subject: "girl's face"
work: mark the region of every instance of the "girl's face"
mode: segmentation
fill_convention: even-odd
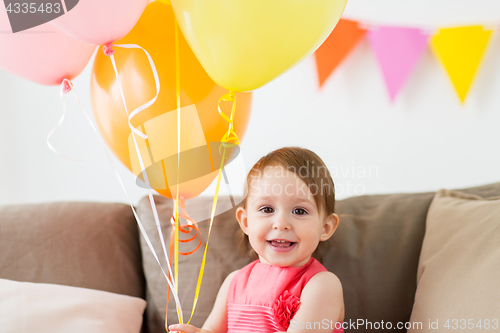
[[[250,184],[246,204],[246,209],[240,207],[237,211],[237,218],[243,231],[249,236],[250,244],[258,255],[261,262],[283,267],[289,266],[300,267],[307,263],[320,241],[327,240],[334,232],[338,224],[338,216],[334,214],[327,216],[318,210],[313,196],[308,187],[295,173],[291,172],[280,166],[266,167],[261,176],[253,179]]]

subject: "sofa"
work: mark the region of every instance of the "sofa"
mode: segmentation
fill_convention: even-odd
[[[497,284],[500,276],[500,183],[457,190],[441,190],[437,192],[365,195],[337,201],[336,210],[340,217],[340,224],[334,235],[322,248],[321,263],[338,276],[343,285],[346,332],[379,332],[389,329],[393,332],[466,332],[485,331],[494,332],[495,323],[500,319],[500,289]],[[39,332],[86,332],[129,332],[156,333],[165,332],[164,324],[166,314],[169,324],[179,322],[172,296],[166,312],[168,286],[159,265],[139,229],[131,206],[119,203],[75,202],[46,203],[0,206],[0,283],[0,332],[35,330]],[[220,197],[209,242],[206,265],[199,299],[190,324],[201,326],[209,313],[220,285],[230,272],[251,262],[237,251],[235,208],[242,198]],[[197,223],[202,237],[200,249],[189,256],[179,256],[179,294],[185,321],[189,319],[208,229],[212,198],[199,197],[186,201],[186,210]],[[145,196],[135,208],[161,264],[167,269],[149,198]],[[172,200],[154,195],[154,201],[167,247],[171,231]],[[190,251],[200,243],[198,235],[194,241],[180,244],[180,251]],[[420,321],[421,327],[410,326]],[[481,320],[482,330],[476,325]]]

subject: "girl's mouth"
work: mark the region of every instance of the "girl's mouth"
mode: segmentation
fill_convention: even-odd
[[[267,242],[272,249],[277,252],[286,252],[290,251],[294,248],[297,243],[296,242],[292,242],[285,240],[269,240]]]

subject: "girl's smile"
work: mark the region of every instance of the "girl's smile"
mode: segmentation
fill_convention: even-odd
[[[270,240],[268,241],[267,241],[269,245],[274,251],[281,252],[288,252],[292,250],[297,243],[298,242],[293,242],[285,240]]]

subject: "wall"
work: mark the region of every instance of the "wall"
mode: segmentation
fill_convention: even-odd
[[[239,193],[246,172],[261,155],[281,146],[296,145],[312,149],[323,158],[335,178],[338,199],[360,194],[424,191],[432,191],[442,187],[457,188],[500,181],[500,154],[498,150],[500,115],[500,41],[496,31],[465,104],[461,105],[446,74],[430,50],[426,51],[413,74],[394,103],[390,103],[378,65],[366,41],[361,42],[320,91],[317,86],[314,58],[309,58],[279,78],[255,92],[251,120],[241,147],[241,159],[227,168],[233,193]],[[50,140],[63,154],[87,159],[81,162],[68,161],[48,150],[46,136],[60,118],[62,111],[58,88],[40,86],[0,70],[0,204],[68,200],[103,201],[127,201],[99,141],[86,122],[71,95],[67,97],[67,119]],[[416,2],[360,0],[351,0],[344,17],[364,20],[369,23],[409,24],[433,29],[442,20],[443,24],[499,23],[500,3],[492,1],[422,1]],[[86,109],[90,112],[89,79],[90,65],[74,82],[76,90]],[[112,157],[127,187],[132,203],[136,203],[147,192],[135,186],[133,177]],[[204,194],[213,195],[213,186]]]

